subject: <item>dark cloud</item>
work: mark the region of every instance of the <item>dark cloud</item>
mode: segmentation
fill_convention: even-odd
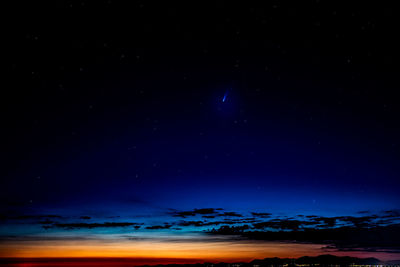
[[[212,213],[212,215],[202,215],[200,220],[185,220],[171,223],[180,227],[208,227],[219,226],[221,231],[225,234],[233,231],[235,233],[242,231],[248,232],[253,231],[263,232],[272,231],[278,232],[282,231],[289,232],[293,231],[295,232],[313,230],[319,230],[336,229],[342,227],[348,227],[356,229],[363,228],[370,228],[380,226],[385,226],[393,224],[400,220],[396,210],[392,211],[386,211],[380,215],[352,216],[348,216],[326,217],[314,215],[299,215],[295,217],[290,217],[281,216],[273,218],[272,213],[265,213],[251,212],[252,217],[245,218],[242,214],[235,212],[220,212],[216,209],[195,209],[191,211],[174,212],[173,216],[176,217],[196,216],[197,214],[208,213]],[[165,229],[165,226],[154,226],[148,229]],[[214,229],[213,233],[218,233],[219,230]],[[226,217],[222,220],[217,218]],[[231,226],[227,229],[225,226]],[[246,228],[242,227],[246,224]]]
[[[392,218],[400,218],[400,209],[396,209],[394,210],[390,210],[384,211],[384,213],[385,215],[381,217],[389,218],[387,217]]]
[[[262,220],[255,218],[243,218],[245,219],[241,219],[240,222],[243,223],[252,223],[261,222]]]
[[[333,227],[337,224],[336,223],[337,218],[333,217],[315,217],[312,219],[316,222],[320,222],[323,223],[325,227]]]
[[[279,219],[279,218],[253,223],[253,228],[260,230],[270,228],[278,230],[293,230],[291,231],[299,230],[305,228],[322,228],[320,229],[345,226],[352,227],[360,228],[364,228],[389,225],[396,223],[400,218],[398,217],[392,216],[389,218],[385,216],[372,215],[356,217],[351,216],[326,217],[311,215],[306,216],[296,216],[299,218],[306,218],[304,219],[297,219],[291,218]]]
[[[372,215],[370,216],[356,217],[350,216],[346,216],[336,217],[336,219],[337,219],[344,222],[352,223],[354,226],[359,227],[365,227],[374,226],[376,225],[372,223],[372,220],[374,220],[378,218],[378,216],[376,215]]]
[[[47,219],[46,220],[40,221],[37,223],[44,225],[50,225],[56,223],[54,221]]]
[[[384,211],[379,214],[372,214],[368,212],[358,212],[359,216],[344,216],[328,217],[313,215],[298,215],[294,217],[278,216],[265,212],[252,212],[250,217],[246,217],[241,213],[212,208],[202,208],[185,211],[174,211],[169,213],[171,217],[167,222],[156,225],[143,225],[143,223],[121,222],[81,223],[69,222],[70,218],[52,214],[32,215],[15,215],[11,218],[16,222],[40,224],[43,229],[57,228],[70,229],[78,229],[82,228],[89,229],[105,227],[131,227],[136,230],[143,228],[149,230],[159,230],[166,229],[181,230],[187,227],[193,227],[215,236],[219,235],[227,239],[232,238],[239,238],[260,240],[304,242],[327,244],[326,249],[330,249],[348,251],[352,250],[369,251],[381,251],[400,252],[400,211],[396,209]],[[176,219],[171,222],[172,217],[184,218],[189,217],[194,219],[189,220]],[[83,220],[90,220],[90,216],[77,216]]]
[[[178,223],[178,226],[192,226],[199,227],[216,225],[229,224],[236,224],[239,222],[235,220],[231,220],[227,219],[228,220],[220,221],[182,221]]]
[[[358,216],[360,217],[352,216],[348,216],[326,217],[322,217],[313,215],[311,216],[305,216],[309,221],[318,222],[318,227],[322,228],[327,227],[335,227],[346,226],[360,228],[364,228],[380,226],[386,226],[391,224],[400,223],[400,214],[397,214],[396,211],[387,212],[383,215],[378,215]]]
[[[243,233],[246,229],[247,230],[251,228],[247,225],[235,226],[230,226],[224,225],[217,229],[213,229],[209,232],[216,234],[215,233],[219,234],[228,235],[235,235],[239,233]]]
[[[11,222],[16,224],[25,223],[49,224],[50,221],[51,223],[53,219],[65,219],[67,218],[59,215],[49,214],[29,215],[15,215],[11,216],[3,214],[1,215],[0,216],[0,220],[5,221]]]
[[[177,224],[180,226],[195,226],[199,227],[200,226],[204,226],[204,222],[202,221],[182,221]]]
[[[205,218],[226,217],[243,217],[243,215],[236,212],[219,212],[223,210],[224,209],[218,208],[203,208],[199,209],[195,209],[190,211],[174,211],[171,213],[173,217],[179,217],[184,218],[192,216],[200,215],[204,215],[201,217]]]
[[[246,239],[280,241],[308,242],[312,243],[327,244],[327,249],[341,250],[345,251],[349,250],[372,251],[384,251],[394,253],[400,253],[400,212],[397,210],[390,210],[378,215],[374,214],[363,216],[347,216],[327,217],[312,215],[298,215],[297,219],[284,217],[269,219],[273,214],[267,214],[251,213],[256,218],[238,218],[212,222],[204,221],[196,221],[180,222],[181,226],[219,226],[205,232],[214,235],[238,235]],[[270,216],[263,219],[262,216]],[[368,214],[365,212],[357,214]]]
[[[164,229],[168,229],[172,227],[172,224],[163,224],[165,225],[161,225],[149,226],[145,228],[147,229],[153,230]]]
[[[287,219],[274,219],[272,220],[253,224],[253,228],[257,229],[274,228],[272,229],[283,230],[290,230],[294,231],[298,230],[303,227],[310,225],[314,225],[318,223],[317,222],[309,221],[291,220]]]
[[[219,215],[221,216],[236,217],[243,217],[243,215],[235,212],[225,212]]]
[[[105,222],[103,223],[57,223],[53,224],[53,227],[63,228],[70,229],[80,229],[84,228],[88,229],[99,228],[108,228],[121,227],[136,226],[140,224],[128,222]]]
[[[202,208],[200,209],[195,209],[191,211],[175,211],[171,214],[175,217],[180,217],[185,218],[189,216],[204,215],[212,215],[220,213],[218,211],[223,209],[217,208],[219,209],[211,208]]]
[[[251,213],[254,217],[267,218],[271,217],[272,214],[270,213],[263,213],[253,212]]]
[[[217,210],[213,208],[205,208],[201,209],[196,209],[193,211],[197,214],[216,214],[217,212]]]
[[[349,249],[377,251],[389,250],[393,253],[400,253],[400,224],[384,226],[364,228],[356,227],[347,227],[349,226],[335,228],[325,229],[310,228],[306,229],[299,229],[296,221],[294,224],[290,226],[291,230],[272,231],[270,230],[262,231],[251,228],[245,229],[238,228],[235,226],[222,226],[219,228],[208,231],[209,234],[218,235],[235,235],[240,234],[243,238],[257,240],[280,241],[284,241],[306,242],[322,244],[329,244],[334,250],[349,250]]]
[[[176,217],[180,217],[185,218],[189,216],[195,216],[196,214],[194,212],[190,211],[183,211],[181,212],[177,212],[172,216]]]
[[[134,241],[140,241],[150,240],[154,239],[150,237],[145,237],[129,236],[120,236],[126,238],[127,240]]]

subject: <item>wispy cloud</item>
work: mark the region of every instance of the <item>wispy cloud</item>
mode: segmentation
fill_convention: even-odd
[[[381,251],[400,252],[400,210],[388,210],[375,214],[368,212],[359,212],[354,216],[339,216],[329,217],[314,215],[304,215],[300,214],[293,217],[278,216],[268,212],[250,212],[246,213],[233,211],[227,211],[220,208],[199,208],[197,209],[180,211],[176,210],[169,210],[161,216],[153,218],[145,217],[136,217],[134,222],[127,220],[122,221],[125,216],[114,216],[113,220],[106,217],[102,219],[97,217],[94,219],[90,216],[73,216],[67,217],[55,214],[23,214],[8,216],[3,223],[11,225],[23,224],[36,225],[53,233],[60,231],[72,231],[80,229],[91,229],[95,233],[97,229],[105,228],[110,229],[117,229],[113,233],[124,232],[141,233],[145,235],[151,232],[165,231],[181,233],[180,237],[176,237],[172,240],[185,240],[189,233],[196,232],[206,236],[213,237],[209,240],[250,240],[277,241],[304,242],[316,244],[326,244],[326,249],[335,249],[339,251]]]
[[[124,222],[106,222],[102,223],[56,223],[51,226],[56,227],[70,229],[80,229],[84,228],[88,229],[99,228],[109,228],[122,227],[135,226],[139,226],[139,224],[138,223]]]

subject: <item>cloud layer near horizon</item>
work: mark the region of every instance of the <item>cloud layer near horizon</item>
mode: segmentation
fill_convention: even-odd
[[[367,211],[362,211],[352,216],[343,216],[327,217],[314,215],[278,216],[268,212],[256,212],[242,213],[234,211],[227,211],[221,208],[198,208],[191,210],[168,210],[157,218],[135,217],[135,221],[131,221],[131,218],[118,216],[103,218],[86,215],[72,216],[63,216],[55,214],[16,214],[11,216],[1,215],[2,229],[0,238],[3,243],[12,242],[32,242],[32,236],[47,241],[49,237],[58,237],[57,242],[72,234],[60,235],[60,233],[74,233],[76,240],[83,240],[78,237],[87,237],[91,234],[107,236],[118,235],[121,240],[127,239],[131,241],[146,240],[176,242],[205,242],[209,244],[221,242],[258,242],[262,241],[273,242],[309,243],[321,245],[330,251],[345,252],[373,252],[400,253],[400,247],[398,241],[400,237],[400,210],[389,210],[374,214]],[[32,233],[26,232],[18,232],[19,227],[28,226],[32,229]],[[161,238],[158,231],[175,237],[165,239]],[[9,234],[4,227],[16,229],[13,234]],[[194,239],[189,233],[199,233]],[[65,241],[71,241],[69,237]]]

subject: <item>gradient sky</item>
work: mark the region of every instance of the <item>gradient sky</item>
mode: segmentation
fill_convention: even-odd
[[[0,197],[0,257],[47,257],[102,256],[235,261],[269,257],[292,257],[330,253],[338,255],[370,256],[385,260],[399,259],[400,247],[393,245],[398,237],[400,217],[399,142],[400,130],[396,72],[397,44],[393,36],[394,14],[387,8],[310,2],[301,6],[276,3],[263,7],[241,7],[219,3],[202,11],[211,15],[210,20],[201,22],[192,17],[194,9],[188,6],[158,8],[140,3],[130,6],[119,3],[67,3],[57,1],[51,6],[24,6],[9,39],[11,57],[7,63],[10,72],[2,98],[2,133]],[[361,231],[368,229],[396,229],[392,239],[351,248],[354,240],[345,234],[331,243],[312,238],[303,242],[283,241],[284,232],[315,230],[341,231],[347,227]],[[282,232],[278,239],[256,238],[247,232]],[[31,8],[53,23],[29,22]],[[116,17],[112,22],[104,22],[103,17]]]

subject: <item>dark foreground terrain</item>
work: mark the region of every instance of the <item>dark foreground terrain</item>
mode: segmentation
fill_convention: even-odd
[[[120,267],[137,266],[146,267],[150,266],[165,267],[249,267],[296,266],[383,266],[400,266],[400,263],[396,262],[382,262],[375,258],[366,258],[340,257],[329,255],[322,255],[315,257],[303,257],[295,259],[291,258],[268,258],[260,260],[256,260],[246,263],[242,262],[236,263],[187,263],[191,261],[168,259],[164,261],[158,260],[148,260],[132,258],[23,258],[4,258],[0,259],[0,266],[30,267],[71,266],[77,267],[90,266],[105,266]],[[165,264],[160,264],[160,262],[165,262]]]

